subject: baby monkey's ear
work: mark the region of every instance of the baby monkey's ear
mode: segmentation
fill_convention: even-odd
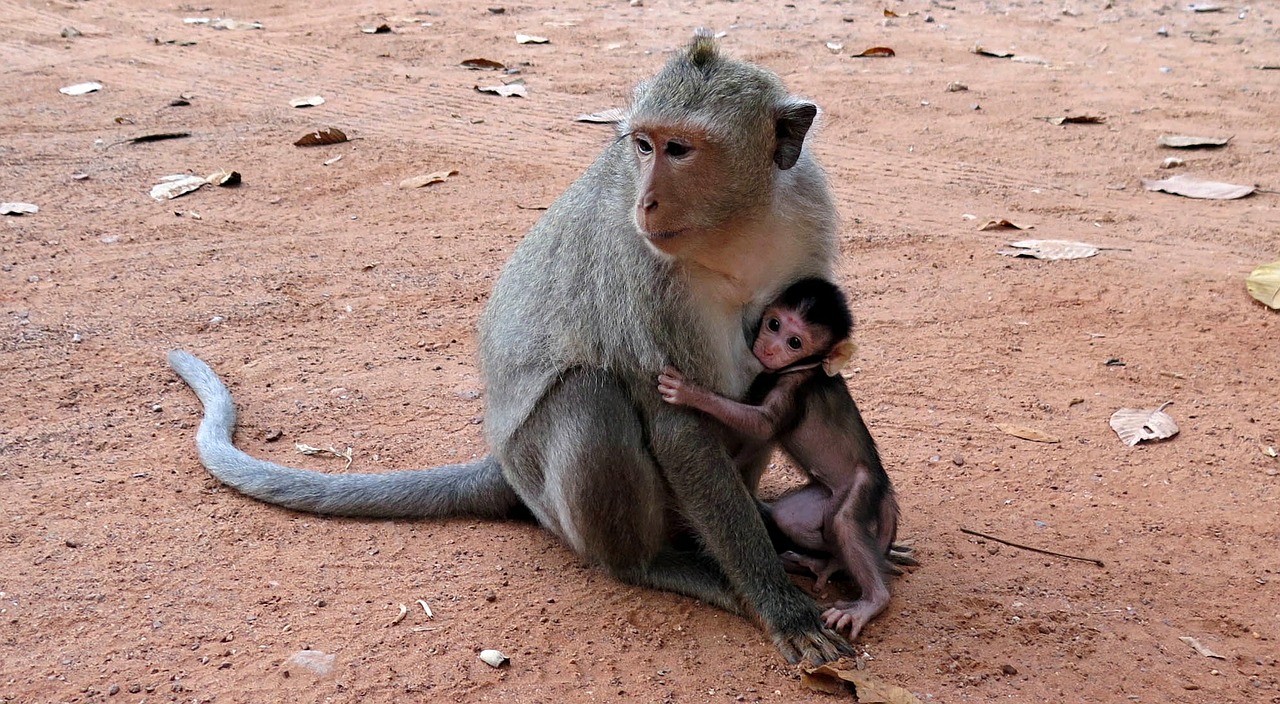
[[[858,347],[851,340],[845,339],[836,344],[828,354],[822,363],[825,373],[829,376],[834,376],[840,373],[847,365],[856,353]]]

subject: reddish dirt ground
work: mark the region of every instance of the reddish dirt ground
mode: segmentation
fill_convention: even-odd
[[[1263,450],[1280,444],[1280,317],[1247,297],[1243,276],[1280,256],[1277,161],[1280,70],[1279,12],[1267,2],[1202,14],[1163,2],[668,2],[519,2],[500,15],[458,0],[287,4],[232,0],[208,7],[132,0],[0,0],[0,200],[37,203],[39,214],[0,218],[0,291],[4,317],[0,486],[0,702],[818,701],[754,625],[686,598],[625,586],[584,564],[540,529],[523,523],[360,521],[307,516],[253,502],[213,481],[197,463],[192,440],[200,406],[163,360],[173,347],[197,351],[229,382],[241,410],[240,445],[261,457],[337,472],[343,460],[298,456],[294,443],[354,448],[353,472],[429,466],[483,454],[475,323],[502,263],[540,213],[610,139],[608,127],[573,122],[575,115],[616,106],[700,25],[723,31],[726,50],[769,67],[826,111],[811,146],[828,170],[843,220],[838,278],[854,296],[861,353],[851,382],[902,496],[903,528],[923,565],[893,582],[894,601],[857,641],[867,672],[930,701],[1280,702],[1280,464]],[[1182,433],[1162,443],[1126,448],[1107,425],[1113,410],[1168,402]],[[1139,180],[1179,172],[1270,189],[1238,201],[1204,201],[1144,191]],[[998,256],[1002,243],[1027,237],[1083,240],[1112,248],[1088,260],[1047,262]],[[241,171],[239,188],[208,188],[162,204],[147,193],[165,174]],[[472,90],[498,77],[458,66],[477,56],[521,66],[530,96],[503,99]],[[1226,148],[1176,153],[1156,145],[1159,134],[1233,136]],[[961,527],[1106,562],[1104,567],[1032,553],[960,533]],[[320,678],[284,661],[305,647],[335,655],[333,672]],[[291,142],[323,125],[345,129],[352,142],[303,150]],[[1062,439],[1054,445],[1012,438],[995,425],[1029,425]],[[443,184],[403,191],[402,178],[450,168],[460,172]],[[184,17],[261,21],[263,29],[219,31]],[[799,480],[784,463],[765,478],[771,496]],[[476,659],[481,647],[506,651],[512,665],[495,671]],[[980,231],[978,225],[1001,217],[1035,227],[1028,232]],[[188,130],[188,139],[129,145],[119,139]],[[1105,123],[1054,125],[1037,117],[1101,115]],[[58,88],[92,79],[105,89],[74,98]],[[897,50],[893,59],[850,56],[877,44]],[[550,45],[516,45],[515,32],[547,35]],[[287,101],[317,93],[328,102],[302,111]],[[1015,59],[975,55],[976,45],[1015,52]],[[1177,171],[1159,168],[1168,155],[1186,159]],[[1223,656],[1198,655],[1184,635]],[[360,32],[385,20],[392,34]]]

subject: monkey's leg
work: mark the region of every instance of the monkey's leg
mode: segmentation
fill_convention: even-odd
[[[504,479],[497,461],[490,456],[472,463],[439,467],[434,469],[370,474],[331,474],[286,467],[252,457],[234,447],[232,440],[236,418],[232,397],[218,377],[204,362],[186,352],[174,351],[169,354],[170,365],[189,384],[203,404],[205,413],[197,432],[196,445],[202,464],[219,480],[249,496],[265,502],[297,510],[334,515],[408,518],[461,516],[494,518],[505,517],[519,507],[519,500]]]
[[[601,565],[620,581],[685,594],[734,613],[742,613],[741,603],[715,561],[708,556],[674,549],[668,545],[667,493],[658,469],[646,449],[640,419],[627,393],[614,377],[598,370],[572,370],[551,389],[505,449],[504,460],[510,482],[540,522],[581,555]]]

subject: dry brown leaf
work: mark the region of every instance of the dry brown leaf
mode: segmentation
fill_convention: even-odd
[[[896,53],[891,47],[876,46],[875,47],[871,47],[858,54],[854,55],[854,57],[892,57],[896,55]]]
[[[1248,291],[1252,297],[1271,308],[1280,310],[1280,261],[1260,266],[1246,278],[1246,284]]]
[[[1087,243],[1061,240],[1024,240],[1008,244],[1014,249],[1007,249],[997,250],[998,254],[1009,256],[1021,256],[1053,261],[1085,258],[1097,255],[1101,248]]]
[[[423,175],[406,178],[399,183],[399,188],[407,190],[410,190],[445,181],[450,177],[459,173],[455,168],[450,170],[440,171]]]
[[[545,44],[550,43],[550,39],[546,37],[531,35],[527,35],[516,33],[516,40],[518,44]]]
[[[609,124],[619,123],[625,120],[627,116],[627,111],[622,108],[611,108],[596,113],[588,114],[583,114],[576,117],[575,121],[592,123]]]
[[[526,86],[520,83],[512,83],[512,84],[489,86],[474,86],[478,92],[494,94],[504,97],[528,97]]]
[[[905,688],[889,684],[872,677],[857,669],[855,664],[842,660],[835,663],[828,663],[815,668],[806,666],[801,674],[801,684],[809,689],[830,694],[845,694],[851,686],[854,690],[855,700],[861,704],[922,704],[921,700]]]
[[[170,200],[194,191],[208,184],[207,180],[202,177],[182,174],[163,177],[162,182],[152,187],[150,191],[150,196],[159,201]]]
[[[39,209],[36,205],[28,203],[16,202],[5,202],[0,204],[0,215],[16,215],[33,214],[38,213]]]
[[[1073,124],[1100,124],[1106,121],[1106,116],[1088,115],[1073,115],[1071,116],[1057,116],[1040,118],[1054,125]]]
[[[1026,230],[1032,227],[1016,223],[1006,219],[991,220],[977,228],[982,231],[1005,229]]]
[[[1199,654],[1206,657],[1226,660],[1226,658],[1201,644],[1195,637],[1183,636],[1178,639],[1187,644],[1191,647]]]
[[[232,187],[240,185],[242,181],[241,174],[237,171],[225,169],[220,169],[206,177],[206,181],[213,185],[223,187]]]
[[[1040,430],[1023,426],[1013,425],[1004,425],[996,424],[997,429],[1009,435],[1030,441],[1046,443],[1057,443],[1061,440],[1055,436],[1046,433]]]
[[[316,146],[340,143],[348,141],[348,137],[340,129],[331,127],[318,130],[304,135],[293,143],[297,146]]]
[[[1240,198],[1250,195],[1256,190],[1254,186],[1236,185],[1205,180],[1200,178],[1183,174],[1179,174],[1166,179],[1158,180],[1142,180],[1143,187],[1150,191],[1161,191],[1190,198],[1227,200]]]
[[[1213,137],[1203,137],[1180,135],[1161,135],[1158,139],[1158,144],[1162,146],[1173,148],[1212,148],[1226,145],[1232,137],[1221,138]]]
[[[887,18],[894,18],[901,17],[897,13],[887,8],[883,10],[883,16]]]
[[[1162,411],[1173,402],[1168,402],[1155,409],[1141,409],[1123,408],[1112,414],[1109,423],[1111,427],[1126,445],[1133,446],[1145,440],[1157,440],[1171,437],[1179,432],[1178,426],[1171,416]]]
[[[985,48],[980,44],[976,44],[971,51],[976,54],[998,58],[1008,58],[1014,56],[1013,52],[1002,50],[997,50]]]
[[[303,108],[319,106],[325,103],[325,99],[321,96],[311,96],[296,98],[289,101],[290,106],[296,108]]]
[[[506,70],[506,65],[500,62],[484,58],[475,58],[462,61],[460,65],[466,68],[474,70]]]

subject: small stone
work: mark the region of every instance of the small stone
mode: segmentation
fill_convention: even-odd
[[[1016,675],[1018,671],[1015,667],[1009,664],[1005,664],[1001,666],[1001,671],[1004,675],[1011,676]]]
[[[485,599],[486,602],[492,603],[497,600],[497,594],[491,591],[486,594]]]
[[[274,429],[269,429],[265,436],[265,442],[275,442],[281,439],[283,435],[282,431],[280,429],[276,429],[272,428]]]
[[[952,459],[953,464],[957,466],[964,466],[965,460],[963,456],[959,454],[955,454]]]
[[[120,689],[119,685],[113,683],[108,689],[108,695],[113,696],[119,693]]]
[[[128,690],[129,693],[133,693],[135,694],[141,692],[141,685],[137,684],[138,683],[134,683],[129,685]]]

